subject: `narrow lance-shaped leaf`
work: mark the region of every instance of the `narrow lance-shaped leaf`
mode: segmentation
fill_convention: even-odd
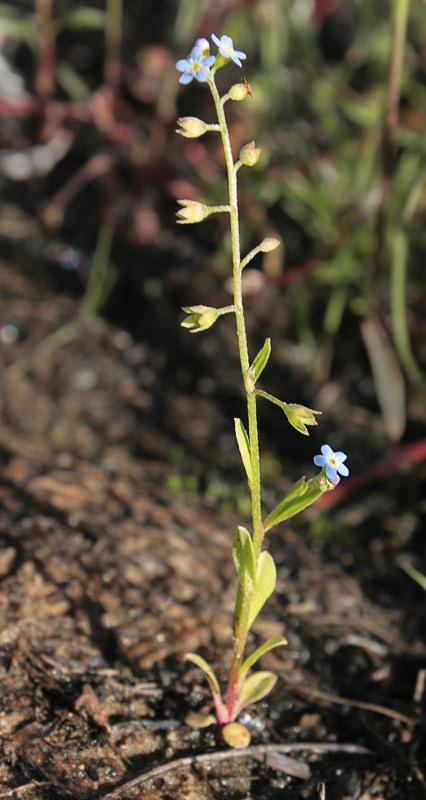
[[[283,637],[276,637],[269,640],[255,650],[243,663],[240,669],[239,676],[241,677],[266,653],[277,647],[287,645],[287,640]]]
[[[220,695],[220,689],[219,684],[215,675],[212,669],[206,661],[202,657],[197,654],[189,652],[184,655],[184,660],[189,661],[193,663],[202,670],[203,673],[207,680],[211,690],[213,694]]]
[[[255,584],[252,597],[248,625],[248,629],[250,628],[262,608],[274,590],[276,582],[276,568],[272,556],[267,551],[263,551],[259,556]]]
[[[265,342],[263,346],[255,358],[252,364],[249,369],[249,377],[254,387],[257,381],[265,367],[269,359],[271,351],[271,341],[269,338],[265,340]]]
[[[277,676],[273,673],[269,671],[259,671],[249,676],[243,686],[239,695],[238,701],[232,715],[233,719],[247,706],[259,701],[269,693],[273,688],[277,680]]]
[[[386,431],[389,437],[397,442],[403,434],[406,422],[405,395],[405,384],[403,374],[394,350],[385,330],[377,316],[371,313],[361,322],[361,333],[370,362],[377,399],[380,406]]]
[[[32,21],[24,18],[0,17],[0,35],[12,38],[20,39],[27,42],[31,47],[35,45],[37,41],[37,29]]]
[[[410,563],[406,562],[406,563],[401,564],[402,569],[414,580],[420,585],[422,589],[426,591],[426,576],[418,570]]]
[[[241,619],[241,615],[243,606],[244,598],[244,593],[243,588],[241,583],[239,583],[238,586],[235,605],[234,611],[233,624],[234,634],[236,634],[239,620]]]
[[[101,29],[105,27],[106,21],[106,14],[103,10],[85,6],[81,6],[72,10],[61,19],[61,27],[74,28]]]
[[[275,525],[288,519],[306,508],[317,500],[326,491],[333,490],[335,486],[326,476],[324,470],[315,477],[310,479],[306,483],[305,478],[301,478],[292,488],[287,495],[268,516],[263,524],[265,532]]]
[[[253,474],[249,441],[247,433],[242,422],[239,418],[234,418],[235,428],[235,432],[238,445],[243,463],[250,486],[253,481]]]
[[[248,531],[242,526],[238,526],[234,532],[233,545],[233,556],[235,565],[239,579],[234,614],[234,627],[235,631],[241,616],[244,602],[250,603],[253,590],[255,574],[255,559],[252,540]]]
[[[246,528],[238,525],[234,532],[232,553],[235,565],[240,582],[244,586],[248,577],[253,583],[255,576],[255,559],[252,540],[250,535]]]

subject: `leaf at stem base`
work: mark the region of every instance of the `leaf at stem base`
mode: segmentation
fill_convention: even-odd
[[[277,675],[269,671],[259,671],[249,676],[242,687],[237,703],[234,709],[233,716],[234,720],[244,707],[257,702],[267,695],[273,688],[277,680]]]
[[[272,556],[266,551],[262,551],[259,557],[255,584],[251,600],[251,604],[248,625],[248,629],[250,628],[263,606],[274,590],[276,582],[276,568]]]
[[[241,677],[266,653],[277,647],[287,645],[287,640],[283,637],[276,637],[269,640],[255,650],[242,664],[239,675]]]
[[[204,675],[207,680],[211,690],[213,694],[220,695],[220,689],[218,681],[212,669],[206,661],[202,657],[197,654],[189,652],[184,655],[184,660],[189,661],[193,663],[201,669]]]

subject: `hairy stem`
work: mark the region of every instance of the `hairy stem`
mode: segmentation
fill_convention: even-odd
[[[247,397],[248,430],[253,478],[250,486],[253,529],[253,541],[256,565],[260,554],[264,535],[262,523],[261,502],[260,467],[255,387],[249,376],[250,363],[248,349],[242,295],[242,280],[240,262],[239,220],[237,190],[237,169],[234,163],[229,135],[223,106],[212,74],[209,79],[209,83],[216,109],[225,157],[228,181],[232,251],[235,315],[241,368]],[[234,656],[228,686],[228,707],[231,713],[238,695],[238,675],[244,656],[244,652],[248,630],[249,602],[244,603],[239,618],[235,621],[234,640]]]

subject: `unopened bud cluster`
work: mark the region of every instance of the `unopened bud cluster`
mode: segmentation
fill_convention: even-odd
[[[202,136],[208,129],[207,123],[195,117],[187,117],[179,118],[177,122],[180,128],[176,129],[176,132],[185,137],[190,138],[196,138]]]
[[[284,412],[290,425],[304,435],[310,435],[306,427],[307,426],[315,426],[318,424],[314,416],[322,413],[298,404],[285,404]]]
[[[240,83],[232,86],[228,93],[230,98],[235,101],[241,101],[245,99],[248,93],[248,87],[242,83]]]
[[[259,251],[265,253],[271,252],[280,246],[281,244],[280,240],[274,237],[266,237],[259,246]]]
[[[185,318],[181,324],[182,327],[189,329],[191,333],[201,332],[211,327],[217,319],[219,315],[218,309],[202,305],[194,305],[196,306],[183,307],[183,309],[189,316]]]
[[[208,216],[210,212],[208,206],[197,201],[183,199],[185,200],[178,200],[177,203],[183,207],[177,211],[177,215],[179,219],[176,221],[180,224],[187,224],[201,222]]]
[[[242,147],[239,154],[239,158],[240,162],[246,166],[253,167],[258,161],[261,153],[261,149],[255,147],[255,142],[251,141]]]

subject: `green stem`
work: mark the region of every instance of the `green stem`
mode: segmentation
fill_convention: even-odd
[[[120,78],[120,53],[122,36],[123,16],[123,0],[107,0],[106,5],[105,47],[105,65],[104,70],[106,83],[115,88],[118,86]]]
[[[248,375],[250,365],[245,324],[242,296],[242,283],[240,257],[239,220],[237,190],[237,167],[234,163],[229,135],[223,106],[212,74],[209,79],[209,83],[216,109],[224,151],[228,180],[232,250],[235,315],[241,367],[247,398],[247,404],[250,450],[253,475],[253,480],[250,486],[253,529],[253,542],[256,564],[260,555],[264,534],[262,522],[261,503],[260,466],[255,388]],[[234,656],[228,686],[228,702],[231,701],[237,685],[240,667],[243,661],[248,629],[249,608],[243,607],[234,632]]]
[[[393,46],[389,79],[386,124],[389,136],[391,137],[397,125],[398,119],[398,107],[399,103],[403,61],[405,45],[408,15],[410,0],[395,0],[394,34],[393,39]]]

